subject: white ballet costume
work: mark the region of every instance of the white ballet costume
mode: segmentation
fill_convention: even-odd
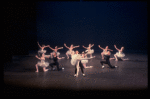
[[[125,56],[125,54],[124,53],[119,51],[120,52],[116,52],[117,57],[121,58]]]
[[[88,63],[88,60],[81,60],[81,63],[84,64]]]
[[[37,65],[43,67],[48,67],[49,65],[49,63],[47,62],[44,61],[46,60],[42,60],[38,62]]]
[[[77,64],[78,60],[77,59],[82,57],[78,54],[79,55],[73,54],[75,55],[72,55],[71,63],[73,66]]]
[[[81,60],[81,63],[85,64],[88,63],[88,60]]]
[[[43,50],[41,49],[37,52],[43,54],[44,53],[45,55],[46,51],[47,50]]]
[[[87,52],[87,54],[93,54],[94,53],[94,49],[90,49],[89,51],[88,49],[84,52]]]
[[[67,52],[68,55],[71,55],[71,53],[69,49]],[[74,51],[73,49],[72,51]]]

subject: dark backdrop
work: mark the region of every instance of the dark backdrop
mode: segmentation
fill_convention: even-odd
[[[9,2],[5,2],[5,0],[2,4],[3,10],[2,9],[3,15],[2,13],[3,19],[4,24],[2,24],[3,28],[2,27],[3,33],[1,36],[3,45],[1,46],[3,51],[2,50],[3,58],[4,62],[11,61],[13,55],[28,55],[30,50],[35,50],[38,48],[37,45],[37,37],[36,20],[36,3],[34,2],[13,2],[15,1]]]
[[[37,2],[37,7],[36,5],[37,11],[37,17],[36,21],[37,29],[37,40],[42,44],[49,44],[53,47],[57,45],[62,47],[65,42],[69,47],[71,45],[69,44],[79,45],[83,45],[88,46],[89,43],[95,44],[94,49],[100,49],[96,46],[100,44],[103,48],[104,47],[108,44],[109,48],[114,49],[114,44],[116,44],[118,48],[119,47],[124,46],[126,51],[127,50],[146,50],[147,48],[147,27],[148,29],[147,20],[147,2],[133,2],[135,1],[129,2],[117,1],[113,2],[107,1],[108,2],[103,1],[101,2]]]
[[[43,2],[15,2],[3,2],[3,22],[4,22],[3,26],[4,34],[2,37],[2,46],[4,57],[4,61],[10,61],[13,55],[28,55],[30,50],[38,50],[37,41],[41,44],[49,44],[53,47],[57,45],[62,47],[65,42],[69,47],[71,44],[78,45],[83,45],[88,46],[89,43],[95,44],[94,48],[95,50],[100,49],[96,46],[100,44],[103,48],[107,45],[112,49],[114,49],[114,43],[118,47],[125,46],[125,51],[130,50],[147,50],[147,34],[148,34],[147,30],[148,26],[147,19],[147,2],[139,2],[141,1],[136,2],[132,1],[133,2],[109,2],[111,1],[106,2],[102,1],[102,2],[61,2],[47,2],[49,1]],[[79,48],[83,49],[82,47]]]

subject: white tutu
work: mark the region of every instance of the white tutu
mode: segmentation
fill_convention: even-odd
[[[46,53],[46,50],[42,50],[42,49],[37,52],[39,53],[43,53],[41,54]]]
[[[85,64],[88,63],[88,60],[81,60],[81,63]]]
[[[50,57],[50,55],[45,55],[45,57]]]
[[[57,54],[58,57],[60,54],[60,52],[56,52]],[[54,54],[55,52],[56,51],[51,52]]]
[[[76,54],[72,56],[71,63],[73,66],[77,64],[76,63],[79,61],[77,59],[81,57],[80,55],[76,55]]]
[[[71,55],[70,49],[69,51],[68,49],[67,54]],[[74,51],[73,49],[72,51]]]
[[[117,57],[124,57],[126,55],[122,52],[116,52]]]
[[[48,67],[49,65],[49,63],[44,61],[45,60],[42,60],[37,63],[38,65],[39,66],[44,67]]]
[[[85,52],[87,52],[87,54],[93,54],[94,53],[94,49],[90,49],[90,51],[86,50]]]

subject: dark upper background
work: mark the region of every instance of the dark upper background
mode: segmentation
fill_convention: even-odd
[[[147,38],[148,30],[147,32],[148,27],[147,18],[147,2],[137,1],[120,1],[110,2],[112,1],[90,2],[86,2],[82,1],[78,2],[75,1],[71,2],[51,2],[45,1],[47,2],[16,2],[18,3],[10,2],[5,2],[3,5],[4,15],[3,13],[4,25],[4,39],[3,44],[5,51],[5,56],[14,55],[28,54],[30,50],[38,50],[37,41],[41,44],[49,44],[53,47],[57,45],[62,47],[65,42],[69,46],[72,44],[76,45],[80,45],[80,48],[83,49],[81,46],[82,45],[88,46],[89,43],[95,44],[94,49],[97,50],[99,49],[97,45],[101,45],[104,48],[107,44],[111,49],[115,49],[113,45],[116,44],[119,49],[121,46],[125,46],[125,51],[134,50],[147,50]]]

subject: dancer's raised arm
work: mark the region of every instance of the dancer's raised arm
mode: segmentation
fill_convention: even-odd
[[[72,47],[74,48],[81,47],[79,45],[77,46]]]
[[[95,45],[93,44],[90,46],[93,47]]]
[[[64,42],[64,46],[69,49],[69,46],[68,48]]]
[[[49,45],[45,46],[44,47],[44,48],[49,47],[51,46]]]
[[[83,46],[82,47],[86,49],[88,48],[84,46]]]
[[[50,49],[53,50],[55,50],[53,48],[49,46]]]
[[[100,47],[100,45],[97,46],[101,49],[104,50],[104,48]]]
[[[63,49],[63,47],[59,47],[58,49]]]
[[[106,50],[112,51],[114,50],[108,49]]]
[[[42,48],[40,44],[39,43],[38,41],[37,43],[40,48]]]
[[[40,58],[36,55],[35,57],[39,59],[42,59]]]
[[[119,51],[120,49],[117,48],[116,45],[114,45],[115,49]]]

